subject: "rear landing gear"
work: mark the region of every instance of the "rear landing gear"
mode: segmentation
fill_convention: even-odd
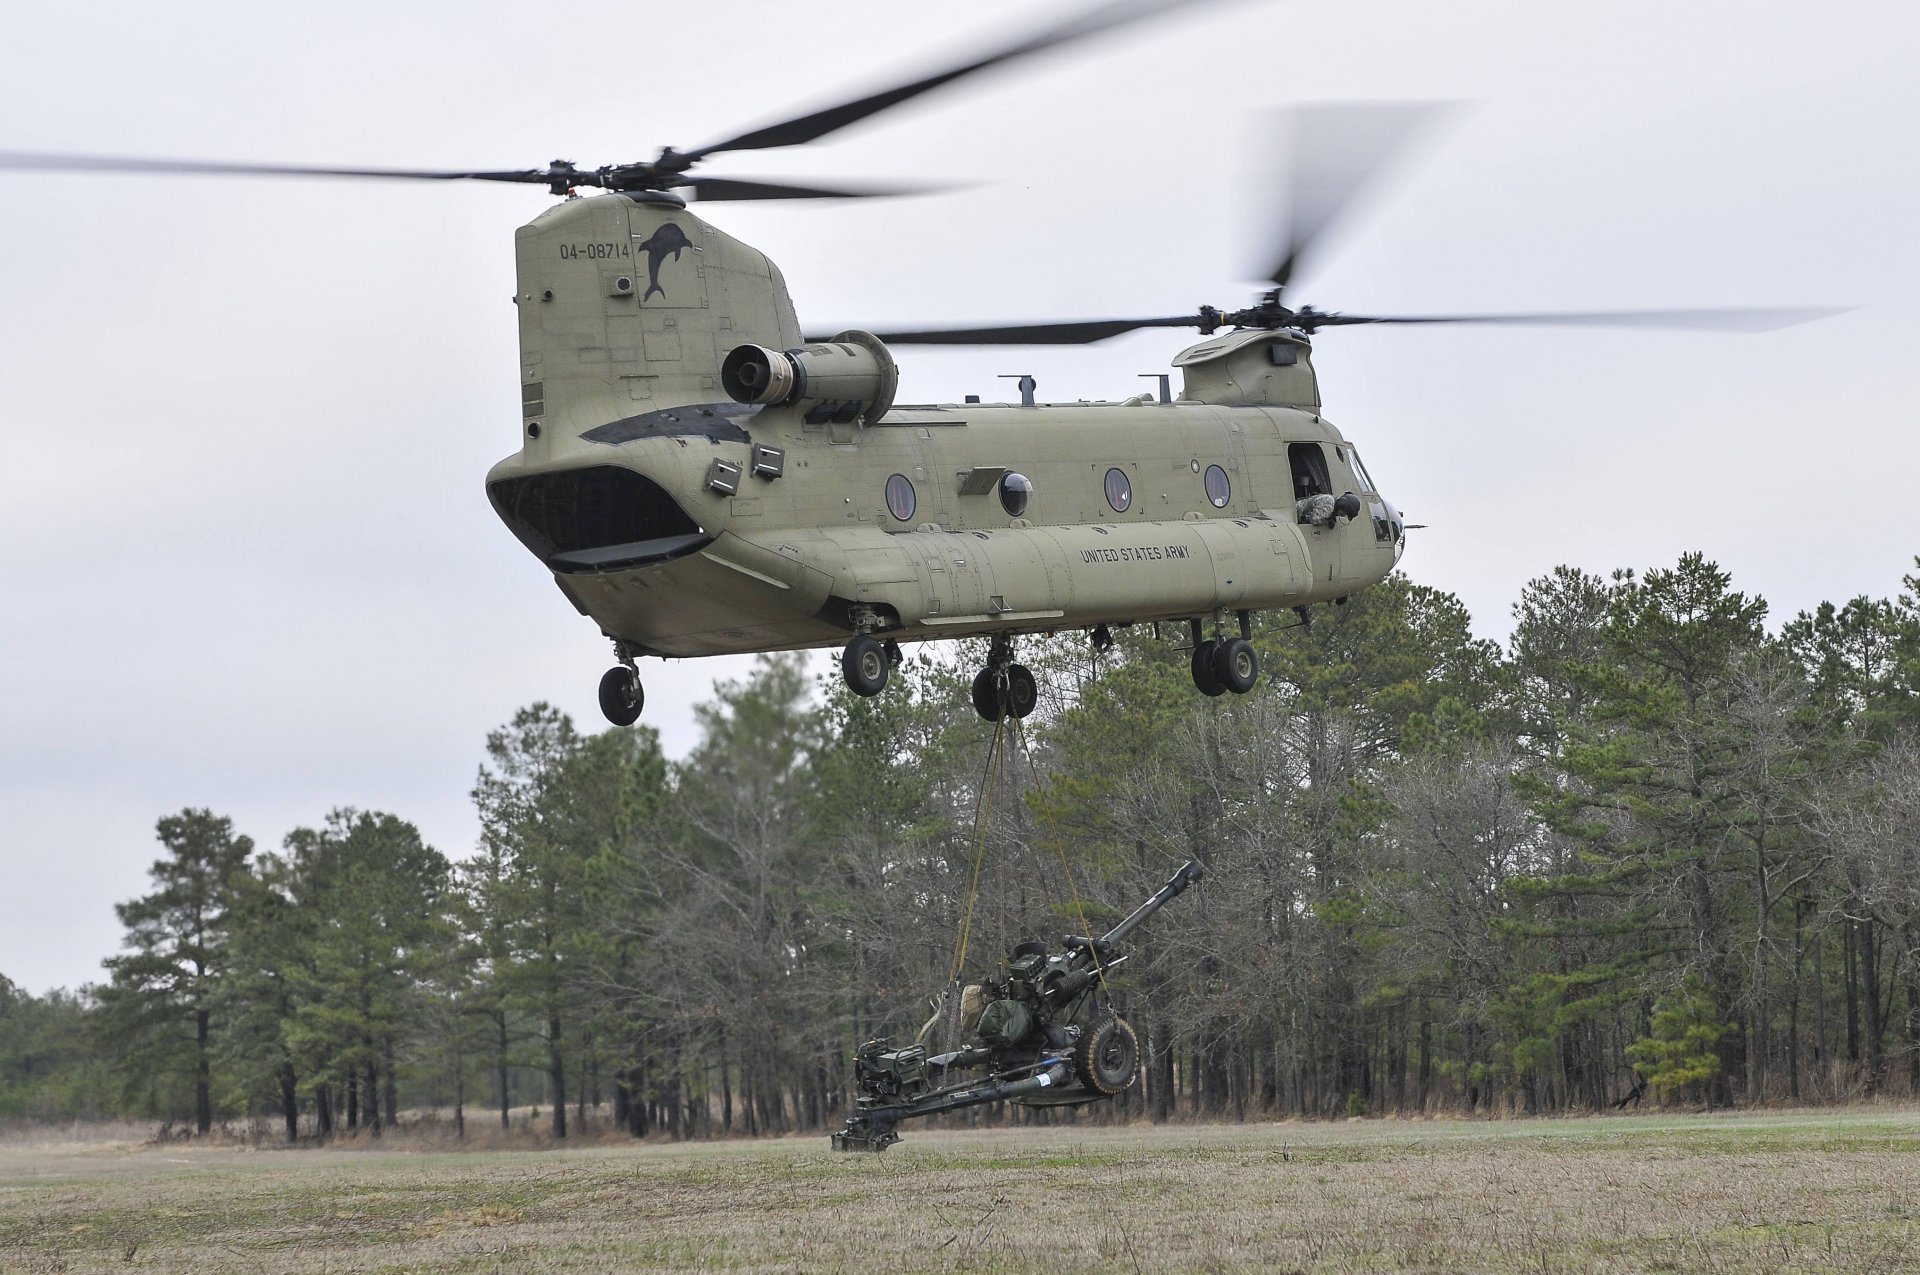
[[[851,690],[864,697],[876,695],[886,686],[893,661],[886,647],[869,635],[861,634],[853,639],[844,650],[841,662],[844,679]]]
[[[1022,720],[1036,708],[1038,695],[1037,682],[1030,670],[1023,665],[1013,662],[1011,642],[996,636],[990,649],[987,665],[974,678],[971,690],[972,702],[979,716],[990,722],[998,722],[1009,716]]]
[[[971,699],[976,711],[981,718],[990,722],[998,722],[1004,714],[1001,705],[1001,699],[994,672],[990,669],[982,669],[976,675],[971,684]]]
[[[644,703],[644,692],[635,669],[631,663],[623,663],[607,670],[600,681],[598,693],[600,706],[607,719],[616,726],[629,726],[639,719]]]
[[[1003,703],[1014,718],[1023,719],[1031,713],[1037,705],[1037,683],[1032,673],[1023,665],[1014,663],[1008,665],[1006,671],[1006,682],[1003,692]]]

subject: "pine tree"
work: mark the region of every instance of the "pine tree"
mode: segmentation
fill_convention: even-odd
[[[245,870],[254,845],[249,837],[235,835],[230,820],[203,809],[188,809],[159,821],[156,832],[167,853],[149,869],[157,888],[147,896],[116,906],[130,951],[108,960],[111,1007],[125,1038],[136,1043],[122,1061],[134,1081],[146,1079],[152,1071],[184,1068],[190,1072],[194,1126],[201,1135],[212,1129],[215,1014],[224,975],[237,879]]]

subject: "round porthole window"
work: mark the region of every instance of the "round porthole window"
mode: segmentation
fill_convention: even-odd
[[[1104,486],[1106,498],[1110,506],[1115,512],[1124,513],[1131,505],[1131,483],[1126,473],[1118,467],[1107,470]]]
[[[1216,508],[1225,508],[1230,500],[1231,489],[1228,475],[1219,464],[1210,465],[1205,472],[1204,481],[1205,492],[1210,503]]]
[[[912,519],[916,507],[916,498],[914,489],[910,480],[902,474],[894,474],[887,480],[886,489],[887,506],[891,514],[903,523]]]
[[[1010,472],[1002,478],[999,485],[1000,501],[1008,515],[1015,518],[1023,517],[1028,509],[1033,488],[1029,479],[1016,472]]]

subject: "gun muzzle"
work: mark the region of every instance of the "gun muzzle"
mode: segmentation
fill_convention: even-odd
[[[1135,929],[1167,903],[1185,891],[1189,886],[1203,877],[1203,866],[1196,860],[1188,862],[1175,872],[1165,885],[1137,909],[1101,938],[1101,943],[1111,945],[1120,943]]]

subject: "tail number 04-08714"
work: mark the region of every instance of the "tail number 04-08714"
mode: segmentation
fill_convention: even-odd
[[[624,243],[606,242],[580,244],[558,244],[559,257],[566,260],[581,259],[599,259],[631,256],[630,246]]]

